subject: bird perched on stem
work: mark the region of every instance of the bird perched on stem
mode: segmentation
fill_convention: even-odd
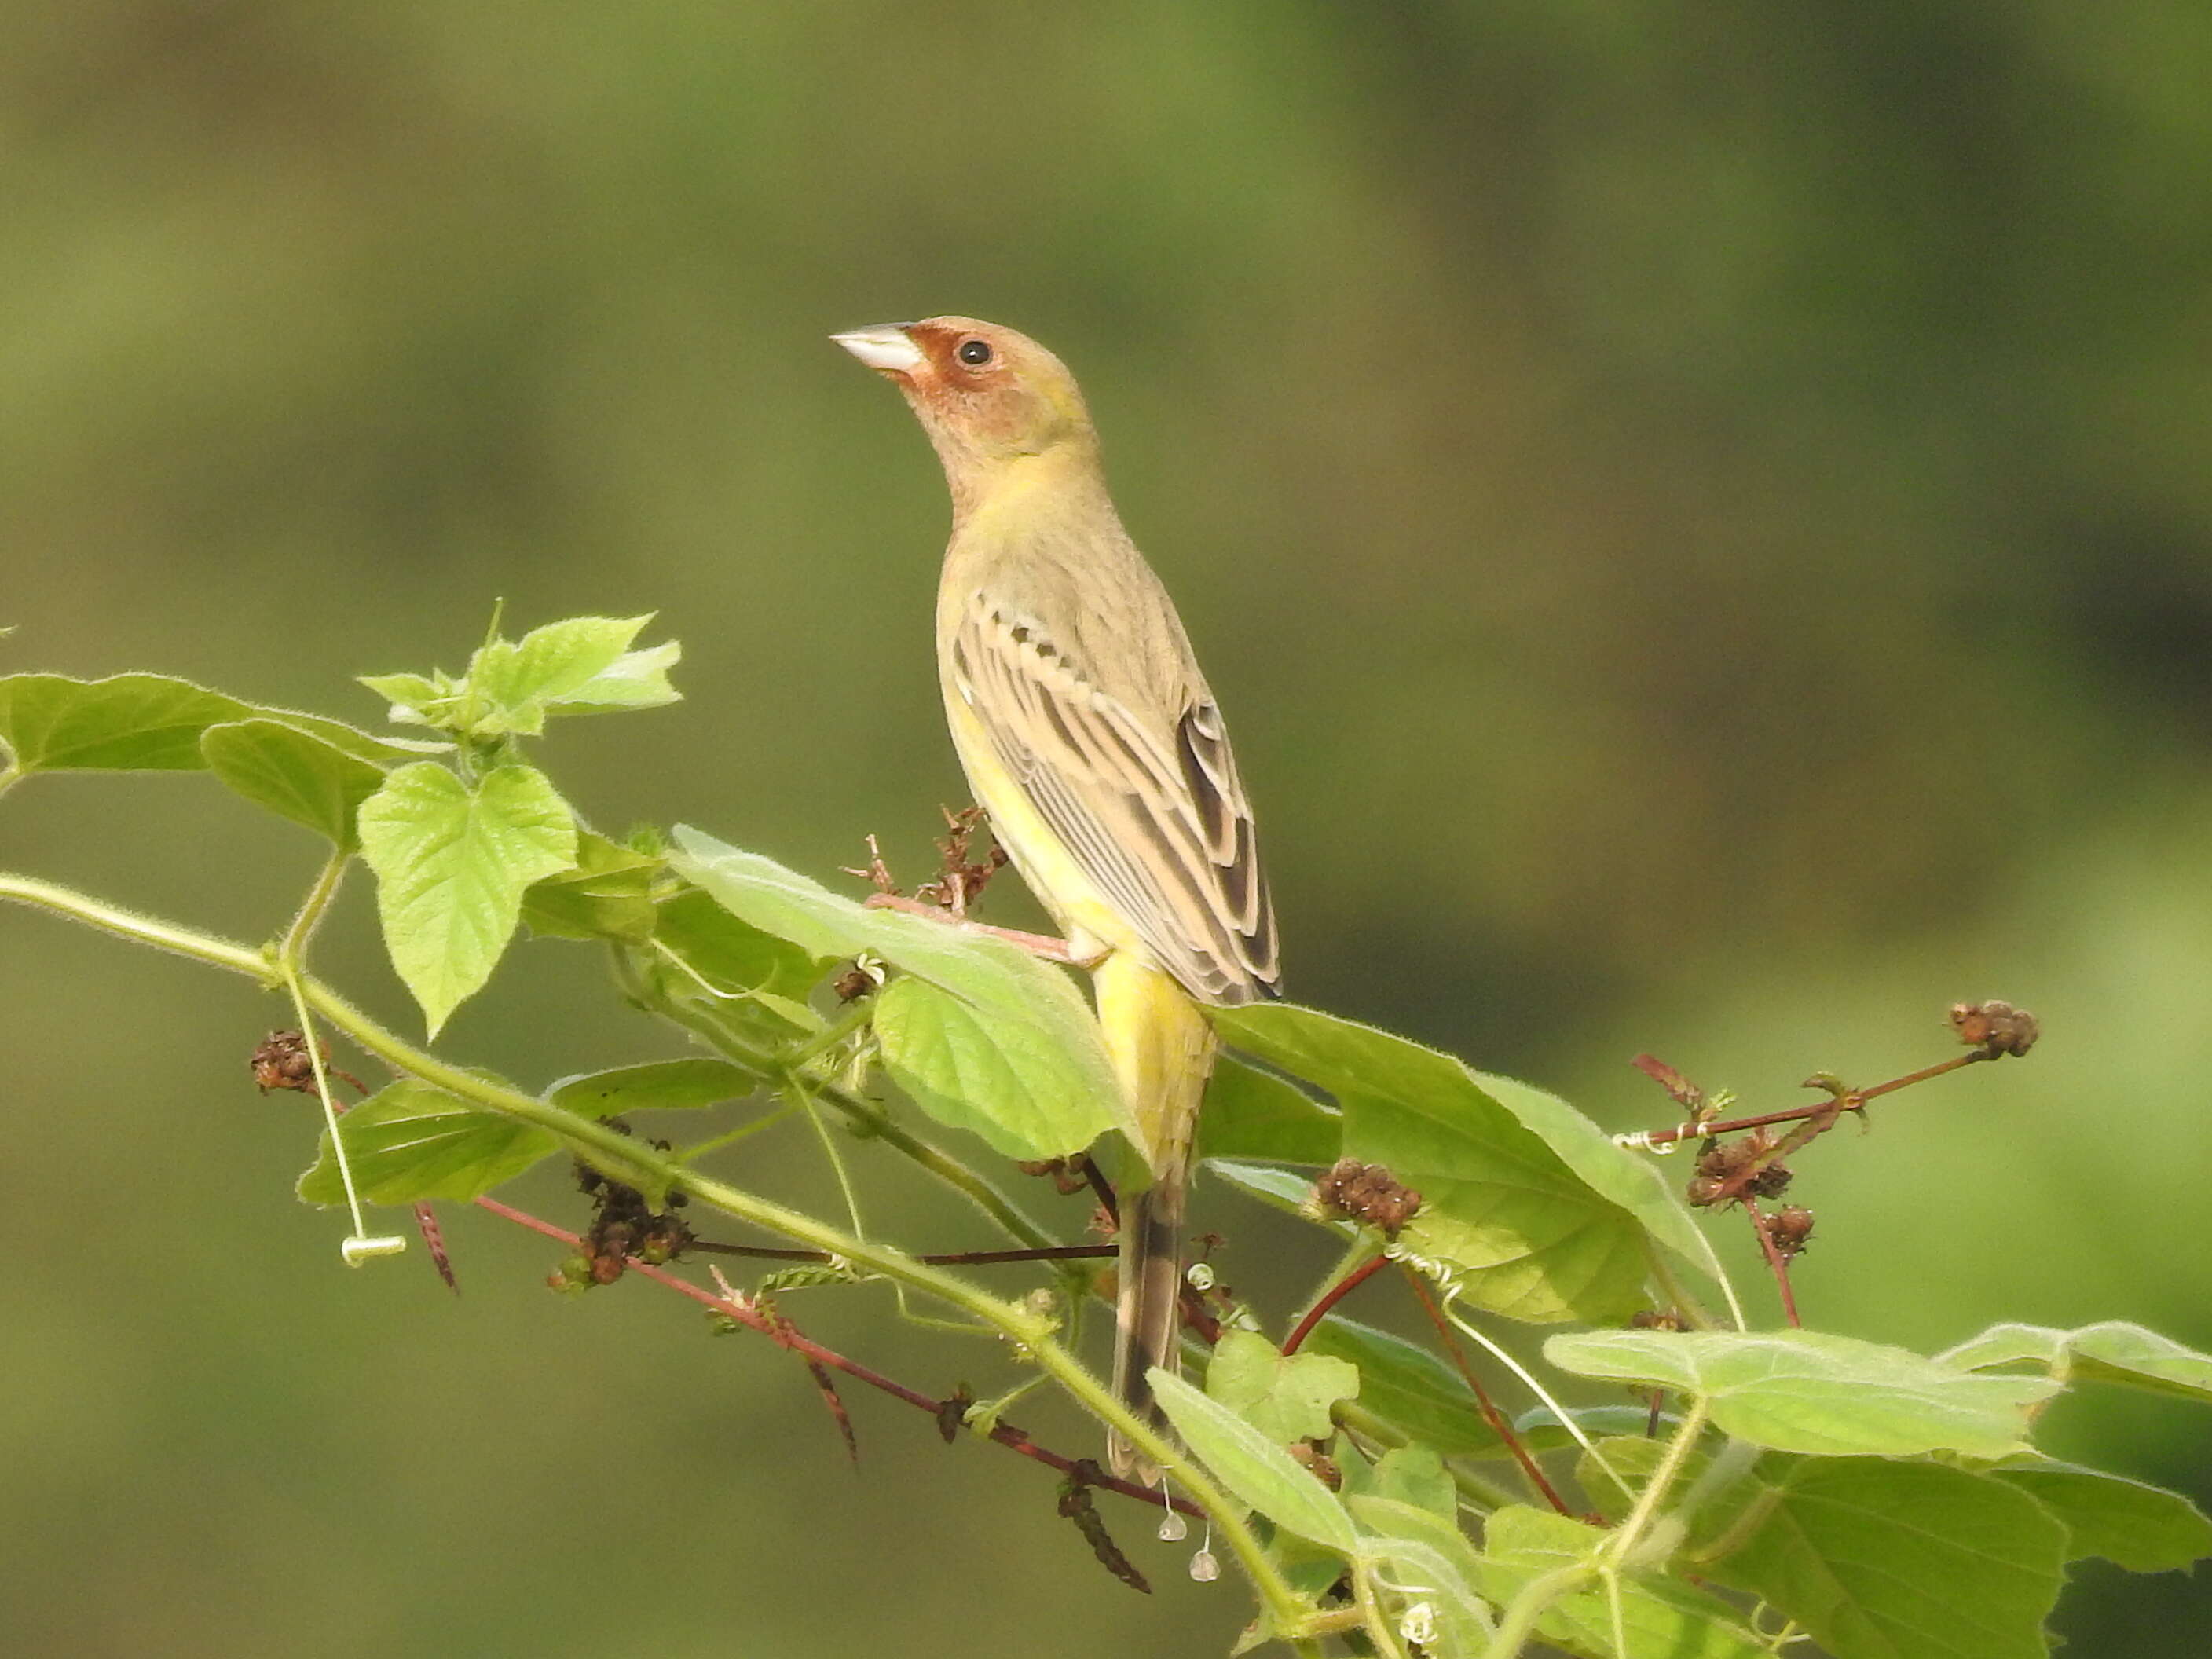
[[[937,640],[941,685],[956,750],[995,836],[1067,939],[1072,957],[1092,967],[1100,1025],[1139,1135],[1142,1168],[1123,1182],[1115,1379],[1120,1398],[1149,1421],[1158,1419],[1147,1370],[1175,1364],[1182,1273],[1179,1255],[1197,1115],[1218,1043],[1200,1005],[1236,1006],[1279,994],[1276,931],[1253,823],[1221,715],[1164,588],[1128,538],[1104,486],[1095,430],[1073,378],[1055,356],[1016,331],[969,319],[942,317],[833,337],[902,391],[942,460],[954,511],[939,595]],[[1151,1474],[1118,1436],[1109,1447],[1117,1473]]]

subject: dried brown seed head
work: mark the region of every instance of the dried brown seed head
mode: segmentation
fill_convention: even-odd
[[[1762,1218],[1768,1237],[1779,1254],[1785,1258],[1794,1257],[1806,1248],[1814,1224],[1814,1214],[1805,1207],[1792,1205]]]
[[[263,1094],[276,1090],[313,1092],[313,1064],[303,1033],[294,1029],[270,1032],[253,1052],[249,1063],[253,1080]],[[327,1048],[321,1057],[328,1060]]]
[[[1978,1003],[1958,1003],[1952,1007],[1948,1018],[1962,1044],[1983,1049],[1992,1059],[2004,1054],[2024,1055],[2039,1037],[2039,1024],[2035,1016],[2002,1000],[1990,1000]]]
[[[1385,1165],[1367,1164],[1348,1158],[1343,1158],[1316,1179],[1309,1201],[1315,1211],[1325,1218],[1351,1219],[1394,1237],[1421,1207],[1421,1194],[1400,1183]]]

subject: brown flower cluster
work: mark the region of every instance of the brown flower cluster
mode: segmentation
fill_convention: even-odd
[[[1779,1195],[1792,1181],[1792,1170],[1779,1160],[1760,1164],[1777,1143],[1762,1130],[1754,1130],[1732,1140],[1709,1139],[1703,1150],[1686,1192],[1690,1205],[1701,1207],[1744,1198],[1767,1198]]]
[[[1792,1205],[1761,1218],[1761,1224],[1778,1254],[1786,1260],[1795,1257],[1807,1247],[1814,1224],[1814,1213],[1801,1206]]]
[[[1981,1048],[1992,1058],[2006,1054],[2020,1056],[2027,1053],[2039,1036],[2039,1023],[2033,1013],[2000,1000],[1991,1000],[1978,1003],[1958,1003],[1950,1010],[1949,1019],[1962,1044]]]
[[[1386,1165],[1365,1164],[1348,1158],[1340,1159],[1316,1181],[1311,1195],[1312,1206],[1324,1217],[1347,1218],[1377,1230],[1392,1238],[1421,1208],[1422,1194],[1398,1182]]]

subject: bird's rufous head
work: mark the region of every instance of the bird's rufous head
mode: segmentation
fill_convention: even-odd
[[[969,318],[943,315],[918,322],[857,330],[831,337],[857,358],[899,386],[942,459],[957,495],[1011,462],[1073,444],[1088,447],[1093,440],[1090,419],[1073,375],[1054,355],[1015,330]]]

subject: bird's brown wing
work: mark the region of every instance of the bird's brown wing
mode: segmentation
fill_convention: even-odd
[[[1176,713],[1164,738],[1123,702],[1103,691],[1036,622],[978,594],[969,600],[951,641],[954,688],[983,725],[999,757],[1081,871],[1144,941],[1162,968],[1204,1003],[1231,1006],[1279,994],[1276,929],[1251,815],[1218,706],[1201,697]]]

